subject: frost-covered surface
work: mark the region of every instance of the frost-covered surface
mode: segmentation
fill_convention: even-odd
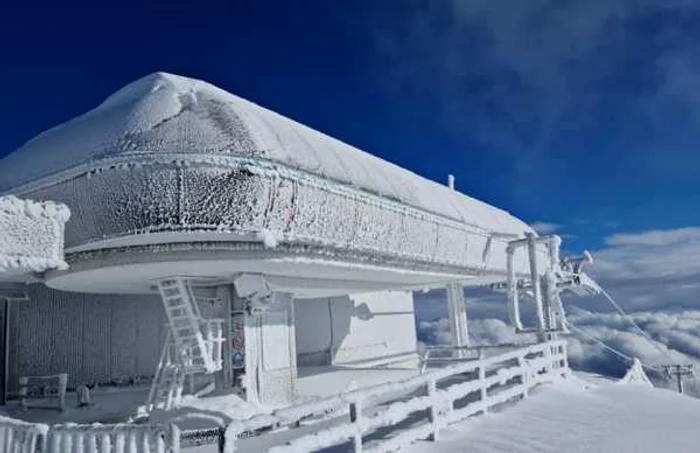
[[[18,376],[47,375],[69,372],[69,389],[82,385],[117,383],[121,381],[137,380],[148,381],[156,369],[166,331],[166,318],[161,301],[154,295],[135,296],[82,294],[68,293],[53,290],[41,284],[34,284],[27,287],[28,300],[18,304],[11,312],[12,324],[21,328],[11,330],[9,362],[9,391],[17,391]],[[141,395],[142,404],[146,397]]]
[[[35,453],[40,443],[40,439],[47,434],[48,428],[46,425],[37,425],[31,424],[5,417],[0,416],[0,449],[4,451],[20,453]]]
[[[234,420],[250,418],[261,413],[269,412],[274,407],[245,401],[233,393],[212,396],[198,397],[191,395],[184,396],[179,407],[170,411],[155,410],[149,414],[149,423],[174,423],[183,430],[202,429],[224,426]]]
[[[696,421],[700,418],[700,400],[669,391],[634,385],[616,385],[610,382],[594,385],[568,380],[536,392],[532,397],[500,412],[462,422],[444,430],[440,442],[421,441],[401,451],[408,453],[502,453],[561,452],[584,453],[594,452],[645,453],[671,452],[684,453],[698,452],[699,434]]]
[[[395,380],[371,387],[347,391],[342,394],[260,415],[249,420],[233,422],[228,427],[229,438],[233,438],[233,433],[241,433],[269,426],[291,426],[310,416],[317,416],[333,410],[339,417],[310,430],[302,428],[296,436],[285,431],[238,442],[235,451],[266,451],[278,453],[301,453],[343,443],[351,436],[376,437],[364,447],[369,451],[394,451],[449,424],[523,396],[540,384],[568,377],[569,369],[561,366],[565,357],[564,342],[551,342],[526,346],[501,354],[432,371],[424,375]],[[434,412],[433,422],[403,424],[413,413],[427,408]],[[345,415],[351,404],[359,404],[358,417],[352,424]],[[455,402],[476,396],[469,404],[457,406]],[[384,427],[393,427],[384,435],[376,436],[377,430]],[[448,385],[434,386],[439,381]]]
[[[95,387],[90,392],[92,405],[79,407],[76,393],[72,391],[66,393],[66,407],[64,411],[48,410],[22,410],[18,400],[10,400],[6,406],[0,406],[0,414],[27,422],[52,424],[63,423],[82,423],[86,424],[98,422],[106,423],[126,420],[135,415],[139,406],[143,405],[148,396],[148,386],[118,387]]]
[[[205,82],[164,73],[156,73],[138,80],[117,91],[96,108],[37,136],[2,162],[1,190],[6,190],[79,165],[113,157],[178,152],[195,152],[202,155],[262,158],[357,187],[468,223],[473,219],[505,229],[515,226],[518,233],[530,229],[506,213],[435,183],[334,139]]]
[[[40,272],[50,269],[65,269],[67,265],[63,258],[63,239],[64,225],[70,217],[70,211],[63,205],[51,202],[36,202],[28,200],[21,200],[13,196],[0,197],[0,274],[5,273],[17,274],[35,272]]]
[[[623,378],[620,379],[619,383],[630,384],[639,384],[644,385],[648,387],[654,387],[653,383],[650,380],[644,371],[642,363],[638,358],[634,358],[633,364],[632,365]]]
[[[336,249],[367,253],[372,260],[402,259],[405,266],[417,261],[462,267],[459,272],[504,271],[505,234],[517,236],[533,230],[510,214],[432,182],[208,84],[176,76],[160,73],[145,77],[120,90],[95,109],[40,135],[0,162],[0,189],[66,202],[77,214],[67,227],[67,247],[135,234],[195,230],[248,235],[271,249],[287,242],[319,247],[328,254]],[[524,254],[516,260],[516,271],[526,273]]]

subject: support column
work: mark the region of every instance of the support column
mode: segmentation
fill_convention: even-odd
[[[540,276],[538,271],[537,260],[536,239],[533,233],[528,233],[527,238],[528,252],[531,277],[532,292],[536,307],[537,335],[539,341],[541,342],[546,340],[545,330],[546,330],[544,311],[542,300]]]
[[[447,293],[450,329],[452,341],[452,346],[459,347],[468,346],[469,342],[466,309],[463,287],[461,283],[453,282],[446,285]]]
[[[10,307],[10,302],[7,298],[0,297],[0,325],[2,329],[0,332],[0,361],[0,404],[5,405],[7,401],[8,386],[9,380],[9,344],[10,336],[9,332],[10,326],[10,315],[9,311]]]
[[[274,292],[272,296],[268,307],[264,310],[248,311],[245,321],[245,357],[246,395],[248,400],[257,401],[263,403],[290,403],[296,394],[297,374],[293,299],[291,294]]]

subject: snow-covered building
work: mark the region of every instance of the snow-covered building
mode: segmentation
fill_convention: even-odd
[[[512,215],[366,153],[202,81],[157,72],[136,81],[116,92],[95,109],[41,134],[0,161],[0,192],[37,200],[55,200],[68,206],[73,213],[65,229],[65,251],[69,269],[47,271],[38,282],[23,288],[28,300],[14,302],[9,332],[10,347],[5,366],[11,393],[21,375],[69,373],[69,388],[84,384],[150,379],[158,366],[172,313],[167,311],[169,283],[186,285],[178,297],[196,299],[194,316],[221,319],[224,332],[223,366],[207,365],[221,386],[245,385],[248,397],[268,401],[288,401],[294,394],[298,367],[316,365],[375,366],[415,366],[417,360],[412,290],[449,286],[457,343],[467,341],[461,287],[504,281],[509,242],[535,232]],[[511,271],[520,278],[531,274],[530,260],[525,248],[515,250]],[[544,270],[549,249],[539,243],[533,255]]]
[[[0,198],[0,357],[4,358],[3,362],[7,364],[10,357],[9,333],[11,325],[16,332],[16,320],[11,324],[10,319],[14,314],[10,309],[11,301],[23,300],[27,297],[22,283],[36,274],[53,269],[67,269],[63,254],[65,222],[70,218],[70,212],[65,206],[51,202],[38,203],[9,196]],[[5,402],[9,380],[7,366],[1,366],[0,371],[0,401]],[[14,354],[13,359],[18,359]]]

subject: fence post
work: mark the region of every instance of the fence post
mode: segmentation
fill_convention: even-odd
[[[225,453],[226,451],[226,427],[222,426],[220,426],[218,432],[218,448],[217,453]]]
[[[429,435],[428,440],[435,441],[439,440],[439,430],[440,426],[439,419],[439,408],[437,407],[436,394],[437,394],[436,381],[435,379],[430,379],[426,385],[426,393],[430,401],[430,405],[428,409],[428,418],[433,428],[433,432]]]
[[[555,354],[554,353],[553,349],[554,349],[553,345],[549,344],[545,350],[546,355],[547,359],[546,364],[547,362],[546,371],[545,369],[546,374],[551,376],[551,375],[556,368],[554,361]]]
[[[487,389],[485,381],[486,377],[486,368],[483,362],[484,357],[484,353],[483,348],[479,348],[478,351],[479,368],[478,369],[478,379],[480,383],[480,400],[483,406],[483,413],[486,414],[488,410],[486,405],[487,395]]]
[[[519,355],[517,359],[518,366],[521,371],[523,389],[522,398],[524,399],[528,397],[529,395],[530,375],[530,371],[527,366],[525,360],[525,355]]]
[[[169,427],[171,438],[172,451],[175,452],[179,452],[180,450],[180,429],[175,424],[171,424]]]
[[[353,453],[362,453],[362,400],[358,400],[354,401],[350,404],[350,421],[355,425],[355,429],[353,449]]]
[[[560,346],[560,349],[562,356],[561,362],[564,369],[568,369],[569,368],[567,351],[566,343],[562,343]]]

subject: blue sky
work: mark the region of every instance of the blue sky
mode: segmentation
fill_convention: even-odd
[[[204,79],[439,182],[453,171],[460,190],[508,210],[530,222],[559,224],[570,249],[599,248],[608,234],[700,225],[700,151],[700,95],[694,83],[700,73],[699,10],[690,2],[619,1],[511,2],[478,0],[467,2],[416,1],[394,2],[265,2],[261,5],[226,7],[195,2],[139,7],[122,3],[120,7],[102,10],[95,7],[19,10],[8,7],[0,16],[0,82],[4,88],[1,116],[0,156],[10,152],[37,133],[89,109],[119,87],[143,75],[161,70]]]

